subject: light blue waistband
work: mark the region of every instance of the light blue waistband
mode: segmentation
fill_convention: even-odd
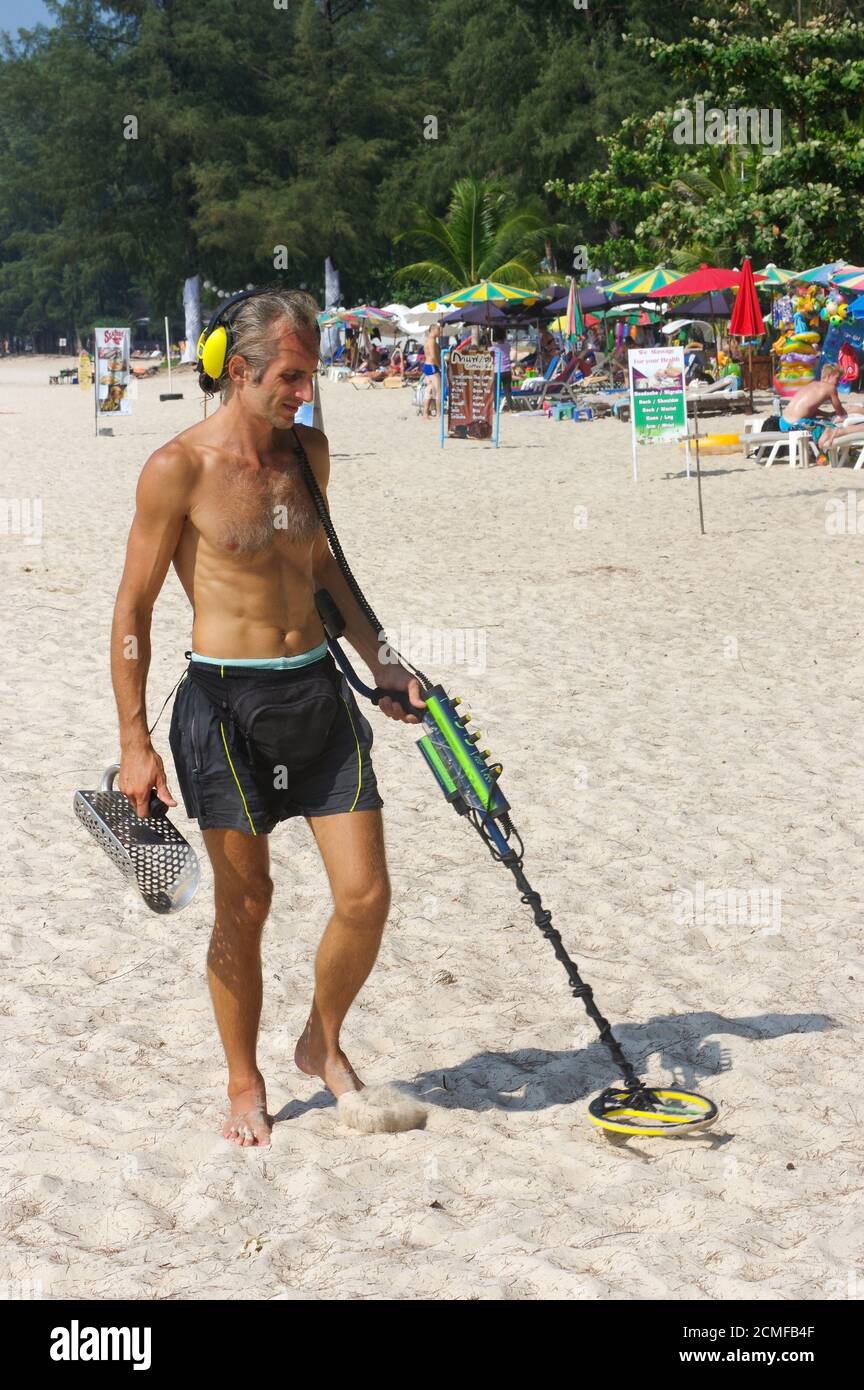
[[[328,651],[327,641],[325,641],[310,651],[293,656],[261,659],[227,658],[217,658],[191,653],[192,660],[207,664],[273,670],[288,670],[306,666],[322,659]]]

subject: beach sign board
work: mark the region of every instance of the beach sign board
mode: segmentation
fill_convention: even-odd
[[[127,415],[131,413],[131,400],[129,395],[130,369],[130,350],[131,332],[129,327],[114,328],[108,327],[95,328],[95,392],[97,417],[112,414]]]
[[[447,438],[492,440],[497,447],[500,394],[500,381],[496,358],[491,352],[477,348],[455,349],[446,354],[447,392]]]
[[[84,390],[90,390],[93,384],[93,367],[89,352],[83,351],[79,354],[78,373],[78,383],[80,388]]]
[[[636,452],[638,444],[659,443],[677,440],[687,429],[684,352],[680,345],[631,349],[628,354],[634,480],[638,477]]]

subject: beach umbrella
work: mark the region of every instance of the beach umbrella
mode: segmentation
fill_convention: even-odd
[[[864,318],[864,295],[860,295],[849,304],[847,314],[849,318]]]
[[[815,283],[827,286],[837,271],[841,270],[847,265],[842,259],[836,262],[823,264],[796,275],[795,280],[811,283]]]
[[[407,310],[404,316],[404,321],[413,334],[416,329],[421,329],[439,321],[441,315],[447,312],[449,305],[434,301],[423,301]]]
[[[801,278],[797,273],[779,268],[773,263],[769,263],[762,270],[755,273],[764,277],[764,282],[768,285],[782,285]]]
[[[540,293],[521,289],[491,281],[484,280],[473,285],[440,297],[440,303],[450,305],[490,302],[497,303],[536,303],[540,297]]]
[[[609,282],[605,287],[605,292],[609,295],[644,295],[664,288],[680,278],[678,272],[671,272],[661,265],[651,270],[637,272],[617,281]]]
[[[726,318],[730,317],[732,308],[732,296],[730,291],[720,291],[681,303],[675,305],[674,311],[677,317],[695,319]]]
[[[648,298],[687,296],[692,295],[708,295],[709,303],[708,313],[701,313],[700,317],[725,315],[713,313],[714,295],[741,285],[742,272],[718,267],[711,267],[703,263],[699,269],[671,283],[663,290],[649,292]],[[765,278],[760,272],[752,278],[758,282]]]
[[[376,325],[396,321],[397,316],[393,313],[375,306],[362,305],[355,307],[348,311],[355,319],[368,324]]]
[[[492,302],[485,302],[458,308],[443,316],[441,322],[445,324],[460,324],[489,326],[494,323],[507,323],[507,315]]]
[[[569,288],[567,308],[565,313],[566,325],[565,334],[571,345],[575,346],[577,339],[584,331],[584,324],[576,290],[575,279],[571,279]]]
[[[348,310],[341,308],[332,308],[317,315],[318,324],[322,327],[326,327],[351,321],[356,323],[356,321]]]
[[[842,289],[850,291],[864,291],[864,268],[847,266],[831,276],[831,283]]]
[[[765,329],[749,257],[743,261],[741,283],[732,312],[729,331],[730,335],[745,338],[759,337]],[[749,374],[749,405],[752,413],[753,402],[752,343],[748,348]]]
[[[550,331],[564,333],[567,327],[566,315],[562,314],[548,324]],[[584,320],[585,326],[592,329],[600,327],[600,320],[591,313],[584,315]]]
[[[742,279],[742,272],[703,264],[698,270],[670,282],[664,288],[648,291],[645,298],[658,298],[707,294],[740,286]],[[752,277],[758,282],[766,277],[759,273]]]

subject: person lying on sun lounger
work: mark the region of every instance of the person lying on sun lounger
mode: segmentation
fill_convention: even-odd
[[[804,429],[810,434],[820,451],[816,462],[822,467],[828,464],[827,447],[845,434],[851,433],[855,426],[844,429],[837,426],[836,420],[845,420],[847,413],[837,393],[837,388],[842,376],[842,369],[835,364],[825,364],[819,380],[805,384],[792,396],[780,421],[780,431],[787,432]],[[829,401],[834,410],[834,417],[819,408]]]

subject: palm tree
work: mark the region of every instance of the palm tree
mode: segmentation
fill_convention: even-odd
[[[426,252],[426,258],[400,268],[395,277],[397,281],[413,281],[439,294],[491,279],[530,289],[550,280],[536,269],[547,237],[558,237],[564,229],[547,221],[536,205],[514,206],[512,197],[494,181],[470,177],[458,180],[451,193],[448,210],[444,218],[417,204],[413,205],[414,225],[396,237],[397,241],[413,242]]]
[[[723,148],[707,150],[699,167],[689,167],[655,186],[661,193],[672,196],[679,203],[688,203],[700,208],[710,208],[712,204],[728,208],[739,197],[753,192],[758,188],[759,158],[753,152]],[[681,239],[680,222],[674,245],[669,245],[669,236],[660,241],[654,238],[648,239],[658,255],[664,256],[667,264],[684,273],[697,269],[701,264],[732,265],[739,256],[732,236],[709,242],[698,239]]]

